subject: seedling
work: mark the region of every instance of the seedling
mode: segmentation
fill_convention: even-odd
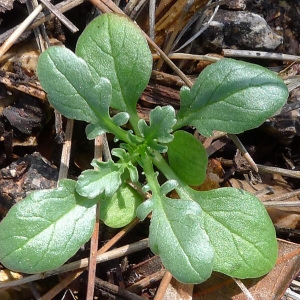
[[[152,251],[160,256],[164,265],[179,281],[187,283],[199,283],[209,279],[213,270],[238,278],[259,277],[269,272],[274,265],[277,257],[277,244],[273,225],[262,203],[254,196],[242,190],[231,188],[223,188],[202,192],[193,190],[190,186],[201,184],[205,178],[207,159],[205,149],[197,139],[180,128],[193,125],[202,135],[209,136],[215,130],[236,134],[260,125],[284,104],[288,95],[287,87],[276,74],[260,66],[230,59],[223,59],[205,68],[191,88],[183,87],[180,92],[181,106],[177,114],[172,106],[156,107],[151,111],[149,124],[137,116],[136,103],[149,80],[152,67],[152,56],[146,41],[137,26],[127,18],[113,14],[104,14],[91,22],[79,38],[75,54],[63,47],[51,47],[40,55],[37,71],[39,79],[53,107],[68,118],[87,121],[86,134],[90,140],[101,134],[107,132],[114,134],[116,140],[120,141],[120,147],[112,150],[115,160],[104,162],[93,160],[91,164],[96,169],[83,171],[77,181],[66,179],[60,181],[57,189],[34,192],[12,208],[0,225],[0,261],[9,269],[26,273],[44,272],[58,267],[73,255],[91,236],[96,216],[96,204],[100,201],[100,219],[111,227],[123,227],[137,215],[142,221],[151,213],[149,244]],[[145,201],[133,185],[151,193],[151,198]],[[139,181],[138,165],[142,168],[147,182],[144,186]],[[172,199],[167,196],[172,189],[177,191],[180,199]],[[158,182],[158,171],[165,176],[166,182]],[[118,114],[110,116],[110,107],[119,110]],[[128,123],[132,129],[128,130],[123,125]]]

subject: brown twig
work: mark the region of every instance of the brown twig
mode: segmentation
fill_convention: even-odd
[[[59,292],[65,288],[73,281],[81,275],[83,271],[82,270],[78,270],[70,274],[62,280],[56,285],[52,288],[45,294],[40,298],[37,300],[50,300],[54,298]]]
[[[129,0],[124,9],[124,13],[127,15],[130,15],[134,8],[138,4],[139,0]]]
[[[69,167],[70,155],[71,153],[72,137],[73,132],[74,120],[70,119],[67,119],[67,121],[65,133],[65,141],[63,145],[59,172],[58,181],[64,178],[67,178],[68,171]]]
[[[300,60],[300,56],[291,55],[289,54],[275,53],[271,53],[263,51],[240,50],[231,49],[224,49],[222,50],[224,57],[229,57],[242,58],[240,57],[247,58],[264,59],[271,60],[292,61],[298,61]]]
[[[104,253],[114,245],[115,245],[117,241],[118,241],[126,234],[134,228],[140,221],[138,218],[135,218],[132,222],[122,229],[121,229],[119,233],[117,234],[111,239],[99,250],[98,249],[97,255],[103,254]]]
[[[127,290],[134,293],[138,293],[142,291],[142,289],[143,289],[156,282],[162,279],[166,271],[165,269],[162,269],[142,279],[128,287]]]
[[[182,7],[179,17],[175,25],[175,27],[170,36],[164,49],[164,53],[167,55],[169,54],[173,46],[173,42],[174,42],[182,26],[183,19],[188,11],[188,10],[191,5],[190,1],[188,1],[186,0],[183,6]],[[159,70],[162,68],[163,63],[163,59],[161,58],[158,62],[156,67],[158,71]]]
[[[109,283],[98,278],[96,278],[95,283],[97,287],[104,289],[110,292],[119,296],[124,299],[133,300],[145,300],[145,298],[137,295],[126,290],[116,285]]]
[[[233,279],[235,282],[240,288],[247,299],[248,300],[255,300],[254,298],[249,291],[242,281],[238,279],[233,278]]]
[[[155,40],[155,14],[156,0],[150,0],[149,3],[149,37],[153,40]]]
[[[49,1],[47,0],[39,0],[60,20],[72,33],[74,33],[80,30],[69,20]]]
[[[88,271],[88,286],[87,291],[86,300],[93,300],[94,294],[95,279],[96,273],[97,250],[98,248],[99,228],[100,228],[99,223],[99,202],[96,207],[96,220],[93,233],[91,238],[90,255]]]
[[[290,170],[277,167],[274,167],[257,164],[258,170],[260,172],[264,173],[268,173],[275,174],[273,173],[279,174],[283,176],[300,179],[300,171]]]
[[[237,136],[233,134],[227,134],[229,138],[233,141],[236,146],[240,151],[243,156],[247,161],[250,165],[252,169],[256,172],[258,172],[258,168],[257,166],[250,155],[241,142]]]
[[[159,287],[156,293],[154,300],[159,300],[163,299],[164,296],[168,286],[169,285],[172,278],[172,274],[168,271],[166,271],[161,282]]]
[[[42,10],[43,8],[43,6],[42,5],[38,5],[32,12],[17,28],[2,45],[0,48],[0,57],[7,52],[7,51],[16,41],[27,28]]]
[[[289,199],[293,197],[296,197],[300,195],[300,189],[299,189],[289,192],[283,194],[278,196],[271,199],[263,200],[264,204],[266,203],[270,203],[270,204],[276,201],[277,202],[283,201]]]
[[[41,31],[39,27],[37,27],[33,29],[34,35],[35,33],[36,42],[38,46],[39,51],[42,52],[45,50],[44,42],[42,36]],[[36,0],[29,0],[31,1],[26,1],[26,4],[28,12],[31,13],[38,5],[38,1]],[[44,24],[42,24],[39,26],[44,28],[42,29],[45,30],[45,28]]]
[[[299,208],[300,206],[300,201],[275,201],[271,200],[273,201],[265,201],[263,202],[264,206],[269,207],[274,207],[281,208],[286,207],[293,208]],[[292,213],[292,210],[290,209],[289,208],[289,212]],[[299,210],[297,210],[296,213],[299,214]]]
[[[137,218],[125,227],[117,234],[106,244],[97,252],[97,256],[101,255],[108,251],[111,247],[115,245],[117,241],[118,241],[126,234],[131,230],[139,223],[139,219]],[[51,296],[56,295],[63,289],[67,286],[75,279],[72,273],[71,275],[67,276],[63,281],[65,282],[62,284],[60,283],[51,290],[53,290]],[[84,272],[85,268],[80,270],[80,274],[78,276],[82,274]],[[44,298],[41,300],[50,300],[53,298]],[[0,284],[0,288],[1,290],[1,286]]]
[[[96,268],[97,252],[98,248],[99,230],[100,226],[99,221],[99,212],[100,208],[99,201],[96,206],[96,217],[94,229],[91,239],[90,246],[90,255],[88,271],[88,286],[87,291],[86,300],[93,300],[94,292],[95,280],[96,272]],[[98,161],[102,161],[103,136],[104,135],[99,135],[101,136],[96,137],[95,141],[94,152],[94,158],[100,160]]]
[[[27,28],[25,32],[35,28],[55,17],[55,15],[48,11],[44,13],[42,12],[36,17],[36,21],[35,21]],[[54,6],[61,12],[62,13],[63,13],[83,3],[86,0],[66,0],[61,2]],[[4,42],[7,38],[8,39],[19,26],[19,24],[11,29],[0,35],[0,43]]]
[[[193,60],[206,61],[215,62],[221,59],[221,57],[219,57],[208,55],[200,55],[185,53],[172,53],[167,55],[169,59],[180,60]],[[152,55],[153,59],[159,59],[160,57],[159,55],[155,54]]]
[[[2,290],[18,286],[34,281],[42,279],[59,274],[76,270],[86,268],[88,265],[88,257],[80,260],[65,264],[58,268],[54,270],[49,271],[32,275],[19,279],[7,282],[0,283],[0,290]],[[97,263],[100,263],[115,259],[127,255],[140,251],[144,249],[148,248],[148,239],[144,239],[137,242],[123,246],[99,255],[97,255]]]

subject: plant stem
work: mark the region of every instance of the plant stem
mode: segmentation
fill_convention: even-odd
[[[188,122],[187,118],[178,118],[177,114],[176,116],[177,122],[173,127],[173,130],[174,132],[187,125],[189,125],[189,120]]]
[[[116,138],[116,139],[121,140],[132,146],[134,146],[134,145],[130,140],[128,137],[128,131],[125,130],[120,127],[112,122],[111,120],[110,122],[106,122],[106,127],[107,125],[108,132],[113,133]]]
[[[142,158],[143,168],[149,187],[154,195],[159,195],[160,193],[160,186],[157,180],[157,174],[154,172],[152,160],[150,156],[146,153]]]
[[[193,198],[192,193],[188,192],[192,189],[186,184],[178,177],[167,163],[160,153],[156,152],[155,151],[153,159],[152,157],[153,164],[164,174],[164,176],[169,180],[175,180],[178,182],[178,186],[175,188],[181,198],[185,198],[187,200],[193,200]]]
[[[140,119],[138,116],[137,111],[138,110],[133,110],[135,111],[128,111],[128,112],[130,116],[130,120],[129,120],[135,134],[139,136],[140,136],[140,131],[138,127],[138,123]]]

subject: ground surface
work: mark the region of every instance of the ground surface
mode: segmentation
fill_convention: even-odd
[[[295,108],[287,113],[281,112],[258,129],[252,130],[239,136],[242,142],[258,165],[282,168],[266,173],[261,166],[259,174],[253,173],[227,136],[213,140],[197,136],[203,141],[209,155],[209,166],[206,185],[203,189],[221,186],[232,186],[242,188],[257,195],[263,201],[268,201],[268,210],[277,230],[280,246],[279,259],[275,269],[266,277],[244,282],[255,299],[300,299],[300,294],[286,298],[285,293],[289,285],[296,294],[300,289],[295,280],[300,267],[299,200],[300,177],[297,172],[300,168],[300,125],[298,108],[299,94],[297,83],[299,72],[298,62],[289,67],[292,61],[279,59],[253,59],[243,52],[240,59],[257,63],[278,72],[290,67],[282,73],[284,79],[294,80],[295,88],[291,88],[288,102]],[[66,120],[59,122],[41,90],[36,89],[37,79],[35,71],[38,54],[33,34],[24,34],[8,55],[1,58],[0,115],[0,211],[2,219],[12,205],[20,201],[32,190],[54,187],[58,178]],[[193,54],[206,54],[223,55],[223,49],[261,51],[294,55],[299,55],[300,17],[299,0],[292,3],[281,1],[231,1],[230,5],[221,6],[215,21],[224,24],[224,31],[218,31],[218,27],[211,26],[190,45],[179,51]],[[97,269],[95,295],[101,299],[134,299],[132,294],[122,296],[115,288],[119,286],[141,297],[153,299],[164,272],[159,258],[153,255],[148,248],[133,254],[101,264]],[[87,270],[82,275],[61,290],[58,295],[50,290],[70,274],[51,277],[1,292],[0,299],[85,299],[87,288]],[[175,73],[164,64],[160,66],[156,59],[151,81],[139,101],[139,112],[147,118],[148,110],[156,105],[172,104],[176,110],[179,106],[179,91],[182,81]],[[163,299],[247,299],[233,280],[215,273],[213,278],[200,286],[188,287],[179,297],[177,292],[184,288],[173,281]],[[206,2],[196,0],[185,16],[179,16],[185,1],[157,1],[156,43],[168,53],[166,42],[172,31],[181,33],[185,25]],[[79,28],[79,33],[73,34],[57,20],[45,24],[49,38],[74,50],[78,36],[88,22],[95,14],[95,9],[90,2],[85,2],[64,14]],[[72,147],[68,177],[75,178],[88,167],[93,155],[93,144],[85,139],[84,123],[75,121],[72,140]],[[8,30],[22,21],[28,14],[25,4],[1,0],[0,5],[2,9],[0,30],[3,43]],[[139,11],[138,3],[130,2],[117,4],[148,33],[148,7],[146,3]],[[146,238],[148,231],[148,221],[138,225],[116,244],[115,248]],[[193,79],[200,73],[206,63],[193,60],[176,60],[178,67]],[[268,23],[257,26],[259,30],[255,32],[252,27],[253,15],[245,22],[237,21],[244,7],[246,12],[259,14]],[[113,238],[118,231],[109,229],[101,224],[99,242],[100,247]],[[174,49],[178,48],[196,32],[196,25],[190,25]],[[72,260],[88,257],[90,245],[86,244]],[[207,21],[212,13],[212,8],[206,13],[208,17],[198,26]],[[4,271],[0,269],[2,282],[6,280]],[[48,292],[48,297],[39,298]],[[15,279],[23,275],[17,273]],[[29,87],[35,89],[28,92]],[[173,8],[175,16],[171,14]],[[108,138],[110,146],[112,141]]]

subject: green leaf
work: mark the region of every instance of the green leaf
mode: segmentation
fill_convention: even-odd
[[[18,272],[31,273],[43,272],[57,268],[74,255],[83,244],[88,241],[93,232],[96,214],[96,207],[95,200],[88,200],[78,195],[75,191],[75,182],[70,180],[61,180],[58,188],[53,190],[42,190],[33,193],[11,208],[7,215],[2,221],[0,225],[0,260],[7,268]]]
[[[113,155],[120,158],[119,162],[118,160],[118,165],[122,165],[123,168],[128,170],[130,178],[132,182],[138,182],[139,174],[138,176],[138,171],[136,167],[133,163],[134,163],[135,157],[133,157],[127,152],[124,149],[120,148],[115,148],[110,152],[112,152],[112,156]]]
[[[151,110],[150,115],[150,122],[149,127],[144,119],[140,119],[138,125],[141,134],[145,139],[147,143],[151,148],[156,150],[160,152],[167,152],[167,146],[161,145],[157,143],[168,143],[173,140],[173,135],[171,134],[173,126],[176,122],[175,115],[175,109],[171,106],[166,106],[162,107],[158,106],[154,108],[156,109]]]
[[[87,63],[94,79],[96,83],[99,77],[104,77],[109,79],[113,88],[112,107],[121,111],[127,111],[130,115],[136,111],[136,103],[148,83],[152,68],[152,56],[145,38],[143,36],[140,29],[127,17],[115,14],[103,14],[96,18],[88,25],[79,38],[76,48],[76,54],[84,59]]]
[[[138,218],[142,221],[144,221],[147,216],[152,212],[154,206],[153,199],[149,199],[145,201],[140,205],[138,207],[136,213]]]
[[[208,161],[206,151],[202,144],[192,135],[184,131],[176,131],[174,134],[174,138],[172,142],[168,144],[168,158],[170,166],[179,178],[189,185],[199,185],[205,180],[207,163]]]
[[[163,184],[161,185],[160,189],[162,193],[163,194],[165,195],[171,192],[179,185],[177,181],[175,180],[169,180],[167,181]]]
[[[97,78],[97,85],[93,80],[91,73],[85,61],[77,56],[71,51],[62,47],[50,47],[40,55],[37,68],[37,73],[40,81],[48,96],[49,101],[53,107],[65,116],[71,119],[75,119],[95,123],[101,122],[102,127],[106,128],[106,122],[110,122],[109,111],[109,106],[111,98],[112,90],[110,83],[106,78]]]
[[[139,205],[143,202],[143,197],[133,188],[127,183],[123,183],[112,197],[101,197],[100,204],[100,219],[108,226],[114,228],[118,228],[123,227],[130,223],[136,216],[136,210]]]
[[[103,127],[97,124],[93,124],[91,123],[87,125],[85,130],[87,138],[90,140],[92,140],[99,136],[100,135],[106,132],[107,131],[103,129]]]
[[[129,118],[130,117],[128,113],[124,112],[121,112],[117,114],[112,117],[113,122],[118,126],[122,126],[126,124],[128,122]]]
[[[269,117],[282,107],[288,96],[288,91],[284,83],[275,73],[255,64],[229,59],[223,59],[205,68],[201,73],[193,86],[190,90],[186,87],[181,90],[181,107],[177,115],[178,124],[177,128],[187,125],[195,126],[200,133],[207,136],[211,135],[213,130],[218,130],[229,133],[236,134],[259,126]]]
[[[242,190],[231,188],[224,188],[203,192],[198,192],[194,191],[194,199],[201,207],[203,211],[204,227],[207,234],[214,249],[215,255],[213,270],[238,278],[255,278],[264,275],[270,271],[275,264],[277,257],[277,244],[274,226],[265,208],[258,198]]]
[[[117,190],[122,183],[121,178],[123,171],[120,166],[116,164],[111,160],[107,162],[101,162],[94,159],[91,164],[98,169],[96,170],[87,170],[82,172],[78,179],[76,186],[76,191],[82,196],[90,198],[94,198],[98,196],[104,192],[107,197],[111,197]]]
[[[137,213],[139,217],[143,218],[152,210],[152,215],[150,229],[149,240],[150,248],[155,254],[160,255],[162,261],[167,270],[169,270],[176,279],[185,283],[201,283],[210,277],[212,271],[214,252],[210,244],[207,234],[203,229],[203,225],[201,220],[202,214],[201,209],[197,203],[192,201],[171,199],[164,196],[159,197],[155,196],[145,202],[139,206]]]

